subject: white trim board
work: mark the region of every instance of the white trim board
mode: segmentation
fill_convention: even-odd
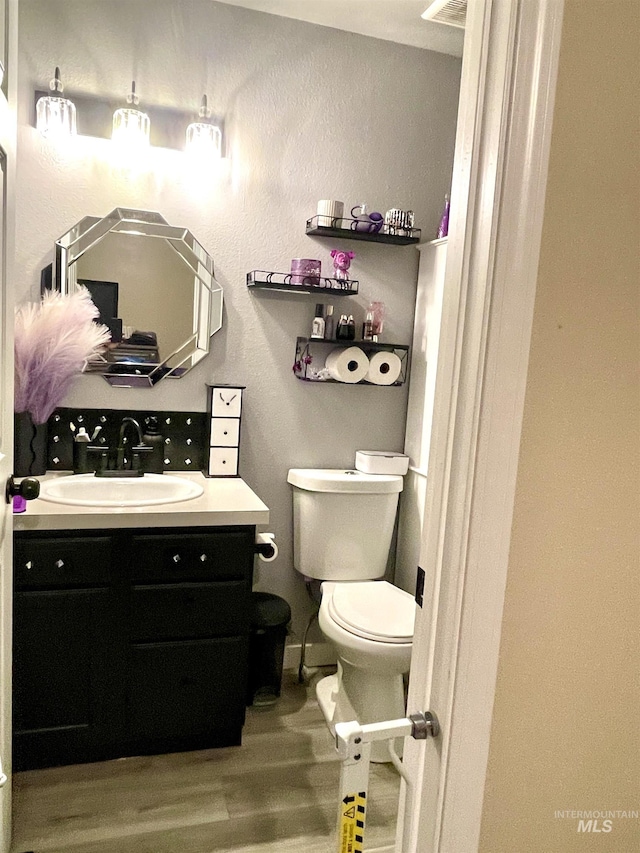
[[[522,417],[541,234],[563,4],[557,0],[477,1],[469,7],[452,189],[450,230],[433,427],[428,469],[424,550],[431,607],[420,614],[416,629],[408,712],[431,710],[438,715],[443,731],[438,739],[425,742],[406,741],[405,760],[414,785],[403,789],[396,853],[473,853],[478,847],[496,678]]]

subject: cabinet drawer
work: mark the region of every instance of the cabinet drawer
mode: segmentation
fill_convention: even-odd
[[[172,536],[164,534],[147,534],[134,536],[132,544],[131,577],[137,581],[173,581],[245,578],[251,575],[253,563],[253,544],[254,528],[244,528],[237,530],[227,530],[223,532],[197,534],[183,533]]]
[[[99,586],[109,583],[110,577],[111,547],[111,538],[106,537],[52,538],[44,540],[16,537],[14,547],[15,585],[23,587],[60,586]]]
[[[131,639],[135,642],[158,640],[199,638],[248,633],[250,615],[249,610],[250,595],[247,581],[223,581],[216,583],[189,583],[172,586],[147,586],[133,588]]]
[[[242,390],[238,388],[214,387],[212,393],[211,413],[213,417],[224,417],[239,418],[241,415],[242,399]]]
[[[237,446],[239,442],[240,423],[239,419],[229,418],[212,418],[211,423],[210,446],[232,447]]]
[[[142,645],[133,647],[131,653],[131,668],[128,693],[127,722],[129,735],[135,740],[148,742],[160,739],[208,737],[213,745],[219,742],[226,732],[237,732],[244,719],[248,648],[248,637],[232,637],[213,640]]]
[[[209,470],[208,472],[210,476],[237,476],[238,470],[238,451],[237,447],[227,448],[214,447],[210,449],[209,458]]]

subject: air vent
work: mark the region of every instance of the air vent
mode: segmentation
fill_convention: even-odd
[[[466,21],[467,0],[434,0],[421,16],[424,19],[464,29]]]

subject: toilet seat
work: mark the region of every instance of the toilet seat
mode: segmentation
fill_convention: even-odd
[[[348,632],[365,639],[394,644],[404,644],[411,643],[413,638],[415,614],[415,601],[409,594],[385,581],[364,581],[366,582],[337,583],[333,589],[328,602],[329,614],[334,621]]]

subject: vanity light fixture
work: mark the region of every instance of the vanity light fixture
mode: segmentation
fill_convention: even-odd
[[[63,85],[60,78],[60,69],[56,66],[54,77],[50,82],[49,87],[54,94],[40,97],[36,104],[36,127],[46,138],[65,138],[76,134],[76,107],[72,101],[61,96],[63,92]]]
[[[112,140],[123,147],[130,149],[139,149],[149,145],[150,139],[150,120],[147,114],[137,109],[139,99],[135,87],[135,81],[132,80],[131,91],[127,98],[127,103],[132,106],[118,109],[114,112],[113,117]]]
[[[199,112],[200,121],[194,122],[188,125],[186,133],[186,150],[190,153],[202,157],[221,158],[221,150],[222,136],[220,128],[210,121],[212,112],[207,103],[207,96],[203,95]]]

